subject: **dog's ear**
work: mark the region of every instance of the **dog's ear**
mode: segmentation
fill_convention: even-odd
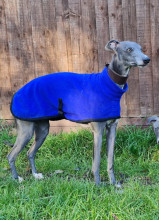
[[[119,43],[120,42],[116,40],[112,40],[108,42],[105,47],[105,50],[112,51],[112,52],[116,50],[117,46]]]
[[[147,119],[147,124],[153,123],[157,121],[159,121],[159,117],[155,116],[152,116]]]

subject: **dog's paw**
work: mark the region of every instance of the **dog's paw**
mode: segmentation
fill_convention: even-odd
[[[23,182],[24,180],[22,177],[18,176],[18,179],[19,183]]]
[[[33,175],[35,179],[43,179],[44,178],[42,174],[43,173],[34,173]]]
[[[121,183],[119,182],[115,184],[115,186],[117,189],[121,189],[122,187]]]

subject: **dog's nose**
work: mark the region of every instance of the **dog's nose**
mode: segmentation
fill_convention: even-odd
[[[150,58],[147,58],[143,60],[144,64],[148,64],[150,62]]]

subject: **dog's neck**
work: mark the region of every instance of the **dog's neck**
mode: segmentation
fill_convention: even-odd
[[[113,71],[119,75],[123,77],[128,77],[130,69],[130,67],[126,66],[123,65],[123,61],[122,63],[118,58],[116,54],[114,54],[112,58],[112,60],[110,64],[109,63],[109,68]],[[120,85],[118,84],[122,89],[124,86],[125,85]]]
[[[125,66],[123,63],[123,61],[120,61],[116,54],[114,54],[112,58],[112,60],[109,66],[109,68],[113,70],[113,71],[122,76],[123,76],[127,77],[129,73],[130,69],[130,68],[129,66]]]

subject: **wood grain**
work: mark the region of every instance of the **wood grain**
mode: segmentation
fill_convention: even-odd
[[[153,96],[154,109],[153,114],[159,114],[159,71],[158,73],[159,65],[159,44],[158,38],[159,34],[159,1],[157,0],[152,0],[150,3],[151,24],[151,38],[152,56],[152,66],[150,75],[151,73],[153,88],[153,92],[152,96]]]
[[[127,114],[129,117],[138,116],[140,115],[140,102],[139,83],[139,72],[138,68],[132,68],[130,71],[129,79],[128,80],[128,84],[129,88],[127,93],[125,94],[126,98],[127,108]],[[134,41],[137,42],[137,35],[136,16],[136,9],[135,0],[127,1],[128,0],[123,0],[122,3],[122,8],[123,14],[122,12],[123,18],[123,32],[124,40]]]
[[[150,16],[150,1],[148,0],[140,0],[136,1],[136,8],[137,28],[137,42],[141,45],[142,45],[143,50],[147,55],[151,57],[151,31]],[[152,78],[152,74],[151,72],[152,68],[152,64],[151,62],[148,66],[143,69],[139,69],[139,80],[140,104],[141,116],[145,116],[153,114],[153,95]]]
[[[109,27],[110,39],[114,39],[119,41],[123,41],[124,40],[123,29],[123,23],[122,6],[122,1],[120,0],[108,0],[108,4],[109,22]],[[124,94],[121,100],[121,104],[122,106],[121,111],[121,115],[123,116],[127,116],[127,103],[126,94]]]

